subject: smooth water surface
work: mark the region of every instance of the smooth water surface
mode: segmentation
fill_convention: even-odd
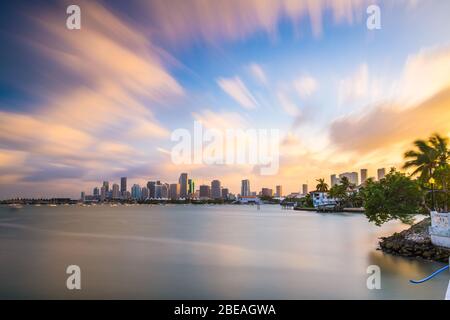
[[[394,221],[380,228],[369,223],[363,214],[322,214],[289,210],[282,210],[279,206],[265,205],[259,210],[254,206],[224,205],[143,205],[114,207],[105,205],[88,207],[74,206],[26,206],[21,209],[0,208],[0,298],[47,298],[197,299],[443,299],[450,275],[443,274],[423,285],[410,285],[408,279],[424,277],[444,264],[391,256],[376,250],[378,238],[408,227]],[[67,265],[80,265],[82,290],[69,291],[66,287]],[[378,265],[381,269],[381,290],[368,290],[366,285],[368,265]]]

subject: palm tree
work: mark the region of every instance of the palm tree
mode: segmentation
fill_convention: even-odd
[[[423,140],[416,140],[414,144],[418,150],[413,150],[407,151],[404,155],[405,159],[411,159],[404,163],[403,168],[404,169],[416,168],[411,174],[411,176],[419,175],[419,177],[422,182],[426,182],[430,178],[431,178],[437,165],[438,158],[438,154],[436,150],[427,141]]]
[[[410,160],[406,161],[403,167],[404,169],[415,168],[411,175],[419,175],[419,179],[425,184],[430,178],[434,176],[437,169],[444,169],[448,167],[448,161],[450,157],[450,153],[448,147],[448,139],[436,133],[431,136],[428,141],[422,140],[416,140],[414,144],[418,150],[410,150],[405,153],[405,158]],[[442,175],[442,188],[446,198],[444,208],[447,212],[447,189],[446,176]]]
[[[321,178],[316,180],[318,183],[316,187],[316,190],[320,192],[328,192],[328,185],[325,181],[325,179]]]

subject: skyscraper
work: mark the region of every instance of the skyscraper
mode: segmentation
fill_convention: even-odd
[[[80,198],[81,200],[81,202],[85,202],[86,196],[85,197],[85,192],[81,192]]]
[[[307,184],[303,184],[302,187],[302,194],[304,195],[308,194],[308,186]]]
[[[367,180],[368,176],[368,170],[366,169],[362,169],[360,170],[361,178],[361,184],[362,184]]]
[[[377,174],[378,180],[380,180],[384,178],[385,178],[385,173],[386,175],[385,168],[381,168],[377,170]]]
[[[120,193],[121,192],[123,195],[127,190],[127,177],[121,177]]]
[[[141,198],[141,188],[138,184],[134,184],[131,189],[131,195],[132,199],[136,200],[140,200]]]
[[[149,192],[147,187],[142,187],[141,192],[141,199],[144,200],[148,199],[149,197]]]
[[[178,183],[174,183],[176,184],[171,184],[170,183],[169,192],[168,198],[172,200],[176,200],[180,198],[180,184]]]
[[[149,181],[147,182],[147,186],[149,193],[149,198],[153,199],[156,198],[155,188],[156,182],[154,181]]]
[[[195,192],[195,183],[193,179],[188,179],[188,193],[189,195],[193,195]]]
[[[99,196],[99,194],[100,192],[98,187],[95,187],[93,190],[93,194],[94,198],[98,198]]]
[[[162,186],[160,182],[159,181],[155,183],[155,194],[154,198],[159,199],[163,198],[162,197]]]
[[[179,178],[180,190],[180,197],[183,198],[187,198],[188,190],[188,174],[186,173],[182,173]]]
[[[114,185],[113,183],[112,190],[112,198],[115,199],[119,199],[120,197],[120,192],[119,185],[115,183]]]
[[[340,181],[343,177],[346,177],[348,179],[351,184],[358,185],[358,173],[356,172],[347,172],[339,175],[339,177]]]
[[[105,187],[102,186],[100,189],[100,201],[105,201],[106,197],[106,191]]]
[[[213,180],[211,183],[211,198],[215,199],[219,199],[222,197],[221,192],[221,184],[219,180]]]
[[[229,195],[229,189],[227,188],[222,188],[222,193],[221,191],[222,195],[223,200],[224,199],[228,199]]]
[[[250,186],[250,181],[247,179],[241,181],[241,195],[242,197],[246,197],[251,195]]]
[[[200,199],[209,199],[211,196],[211,191],[210,186],[206,185],[201,185],[199,189],[199,195]]]
[[[281,185],[277,185],[276,188],[276,197],[282,197],[283,195],[282,187]]]
[[[161,185],[161,198],[165,199],[169,199],[169,193],[170,185],[168,183],[164,183],[159,185]],[[159,181],[157,182],[159,183]]]
[[[336,174],[332,174],[334,175],[331,175],[331,187],[332,187],[338,184],[339,183],[339,179],[337,178]]]
[[[108,193],[110,191],[109,188],[109,182],[107,181],[103,181],[103,187],[105,188],[105,192]]]

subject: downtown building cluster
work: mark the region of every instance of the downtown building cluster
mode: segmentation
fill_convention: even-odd
[[[109,181],[103,181],[102,187],[94,187],[92,194],[88,195],[83,191],[80,200],[83,202],[98,201],[102,202],[107,201],[118,201],[122,200],[126,201],[130,200],[135,201],[158,200],[185,200],[189,199],[196,200],[244,200],[258,197],[283,197],[282,185],[276,185],[275,191],[270,188],[262,188],[259,193],[250,191],[250,180],[246,179],[241,181],[241,192],[237,196],[231,193],[228,188],[223,187],[220,180],[212,180],[210,184],[202,184],[196,190],[196,185],[193,179],[189,178],[187,173],[181,173],[177,183],[165,183],[158,180],[150,181],[144,186],[137,184],[133,184],[129,190],[127,177],[120,178],[120,184],[116,183],[110,185]]]
[[[366,169],[361,169],[360,172],[360,180],[359,177],[358,172],[348,172],[342,173],[338,175],[334,174],[330,176],[331,183],[331,187],[335,186],[335,185],[339,184],[343,177],[347,178],[350,183],[356,186],[360,185],[365,183],[369,177],[368,176],[368,170]],[[381,168],[377,170],[377,177],[378,181],[384,178],[386,174],[386,170],[385,168]]]

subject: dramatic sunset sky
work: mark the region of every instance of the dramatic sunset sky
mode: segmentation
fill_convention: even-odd
[[[93,1],[1,1],[0,13],[0,198],[65,196],[78,197],[81,189],[89,193],[104,180],[119,182],[119,176],[128,176],[129,185],[154,180],[176,182],[181,172],[189,172],[198,185],[218,178],[234,192],[239,192],[240,179],[249,178],[254,191],[282,183],[285,193],[297,191],[308,181],[311,188],[317,178],[329,178],[330,174],[367,168],[373,177],[379,167],[400,166],[404,152],[415,138],[425,138],[434,132],[450,135],[450,0],[399,0],[391,1],[339,0],[219,0]],[[178,128],[192,129],[195,120],[201,120],[208,128],[279,128],[282,133],[279,175],[261,177],[254,166],[213,166],[201,165],[181,166],[171,163],[170,151],[174,144],[170,139],[171,132]],[[82,29],[69,31],[66,27],[66,8],[69,3],[81,6]],[[366,7],[374,2],[381,7],[381,30],[370,31],[366,27]]]

